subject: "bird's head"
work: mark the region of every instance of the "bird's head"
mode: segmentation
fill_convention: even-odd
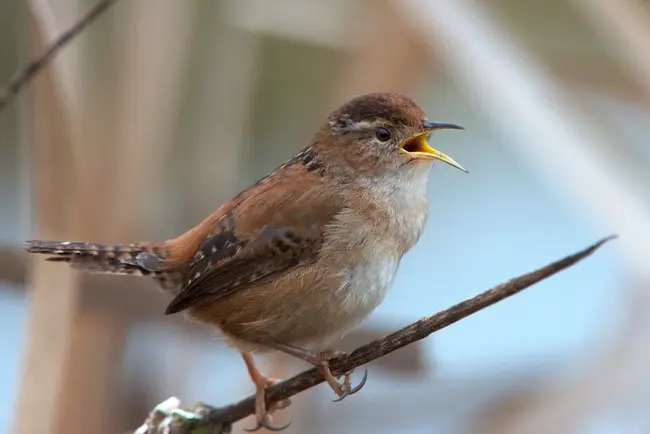
[[[408,97],[394,93],[372,93],[359,96],[347,102],[330,114],[327,121],[318,132],[311,146],[320,156],[325,156],[331,164],[348,167],[353,170],[376,174],[398,171],[402,168],[413,168],[413,165],[430,167],[433,162],[440,161],[466,172],[466,169],[450,157],[430,146],[427,141],[433,131],[443,129],[464,129],[460,126],[455,124],[430,121],[420,107]]]

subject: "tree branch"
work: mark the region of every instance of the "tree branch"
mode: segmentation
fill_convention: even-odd
[[[444,328],[521,291],[575,264],[590,255],[615,236],[610,236],[577,253],[566,257],[537,270],[513,279],[457,304],[432,316],[423,318],[416,322],[389,335],[371,342],[357,349],[350,354],[330,361],[330,369],[334,375],[342,374],[426,337],[435,332]],[[177,408],[180,403],[176,398],[171,398],[160,405],[150,414],[144,425],[137,430],[137,434],[154,433],[163,426],[172,434],[199,432],[208,432],[218,434],[230,432],[231,424],[254,413],[254,395],[233,404],[225,407],[217,408],[199,404],[189,412]],[[288,398],[325,381],[316,369],[311,369],[271,387],[267,391],[267,402],[274,403]]]
[[[97,4],[74,24],[60,35],[40,56],[25,65],[15,73],[13,77],[5,88],[0,91],[0,110],[2,110],[9,102],[21,89],[25,85],[52,60],[57,53],[74,38],[80,34],[83,30],[100,16],[111,6],[119,0],[100,0]]]

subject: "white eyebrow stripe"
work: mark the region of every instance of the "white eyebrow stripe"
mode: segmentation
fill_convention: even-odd
[[[353,130],[366,130],[372,128],[376,126],[376,123],[367,121],[360,121],[353,124]]]
[[[356,131],[369,130],[375,128],[380,122],[372,122],[364,120],[356,122],[352,121],[348,119],[347,124],[344,128],[339,123],[335,122],[330,122],[330,126],[337,132],[351,132]]]

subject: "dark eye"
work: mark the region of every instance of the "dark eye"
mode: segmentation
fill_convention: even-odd
[[[391,135],[390,131],[385,128],[381,127],[380,127],[376,129],[376,136],[380,141],[384,142],[389,140],[391,136]]]

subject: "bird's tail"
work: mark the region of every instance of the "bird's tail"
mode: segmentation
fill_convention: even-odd
[[[66,262],[75,269],[95,273],[142,275],[150,275],[162,270],[164,265],[163,259],[154,245],[142,244],[112,245],[81,242],[31,240],[26,242],[25,248],[28,252],[33,253],[51,255],[45,260],[59,262]]]

